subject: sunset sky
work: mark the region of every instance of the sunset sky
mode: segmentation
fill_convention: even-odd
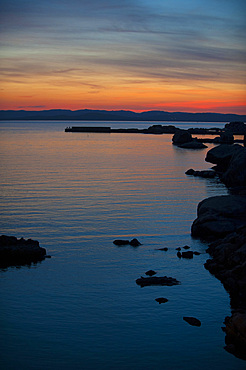
[[[57,108],[74,109],[105,109],[110,110],[127,109],[135,111],[158,110],[172,111],[233,113],[246,114],[246,39],[246,0],[68,0],[1,0],[1,62],[0,109],[14,109],[39,110]]]

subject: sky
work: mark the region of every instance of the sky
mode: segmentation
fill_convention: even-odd
[[[0,25],[0,109],[29,110],[58,109],[93,109],[146,111],[153,110],[196,112],[212,112],[246,114],[246,0],[37,0],[1,0]]]

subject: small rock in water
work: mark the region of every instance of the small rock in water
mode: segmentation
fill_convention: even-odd
[[[190,249],[190,247],[186,245],[186,246],[183,247],[183,249]]]
[[[177,248],[176,249],[176,250],[181,251],[181,248],[179,247]]]
[[[168,248],[166,247],[162,248],[157,249],[163,251],[168,251]]]
[[[182,258],[192,259],[193,257],[193,252],[192,251],[188,251],[186,252],[182,252]]]
[[[136,247],[134,246],[139,246],[142,244],[135,238],[131,240],[129,244],[131,244],[129,245]]]
[[[183,320],[190,324],[190,325],[200,327],[201,325],[201,324],[200,320],[197,319],[193,317],[183,317]]]
[[[192,253],[195,255],[200,255],[201,253],[196,251]]]
[[[128,245],[129,244],[129,240],[125,240],[117,239],[113,241],[114,244],[120,246],[124,245]]]
[[[151,276],[155,275],[157,273],[153,270],[147,270],[149,271],[145,272],[146,275]]]
[[[155,301],[159,303],[159,304],[168,302],[168,299],[161,297],[160,298],[156,298]]]
[[[177,252],[177,257],[180,258],[182,257],[180,256],[182,256],[180,251]]]

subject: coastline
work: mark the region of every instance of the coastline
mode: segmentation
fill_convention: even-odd
[[[191,228],[191,235],[194,237],[210,243],[206,252],[210,254],[210,257],[203,266],[222,283],[225,289],[229,293],[231,308],[231,316],[225,318],[223,330],[226,334],[225,341],[226,345],[224,348],[230,353],[241,359],[246,360],[246,246],[246,148],[237,144],[223,144],[222,144],[208,151],[205,160],[216,165],[213,170],[229,190],[229,195],[223,196],[216,196],[205,199],[198,204],[197,211],[197,217],[194,221]],[[190,170],[185,174],[194,176],[205,171],[196,171]]]

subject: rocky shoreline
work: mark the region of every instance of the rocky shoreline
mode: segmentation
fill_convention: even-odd
[[[226,335],[225,342],[226,344],[225,349],[229,352],[238,357],[246,360],[246,148],[237,144],[221,144],[208,151],[205,160],[215,165],[211,171],[196,171],[191,169],[186,172],[187,175],[206,177],[212,177],[216,175],[229,188],[229,195],[223,196],[216,196],[205,199],[198,204],[197,213],[197,217],[194,221],[191,228],[191,233],[193,237],[201,239],[210,243],[207,251],[211,257],[206,262],[204,266],[208,271],[221,281],[230,296],[231,307],[232,313],[230,317],[226,317],[224,322],[225,326],[223,329]],[[213,172],[216,174],[205,176],[206,172]]]

